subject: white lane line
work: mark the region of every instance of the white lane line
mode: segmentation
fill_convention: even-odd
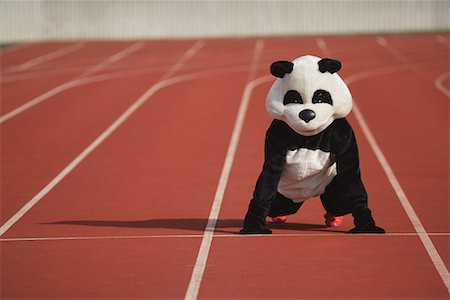
[[[384,154],[379,146],[367,124],[356,102],[353,102],[353,112],[364,134],[388,179],[413,226],[441,278],[446,286],[450,295],[450,274],[442,259],[416,213],[394,173]],[[348,78],[346,81],[349,86],[351,83],[368,77],[377,75],[380,70],[372,70],[356,74]],[[376,41],[381,45],[387,46],[387,41],[379,36]],[[405,67],[412,67],[410,63],[406,60]]]
[[[0,51],[0,55],[8,54],[13,52],[27,48],[33,45],[34,44],[28,43],[30,44],[25,44],[13,45],[9,47],[5,48],[1,50]]]
[[[16,116],[40,103],[70,88],[77,86],[81,83],[85,84],[90,82],[94,79],[86,79],[86,81],[82,81],[86,78],[78,78],[82,76],[81,75],[67,82],[61,84],[39,96],[30,100],[24,104],[9,112],[1,116],[0,117],[0,124]],[[142,43],[138,42],[122,50],[108,58],[103,61],[97,65],[87,70],[83,76],[91,75],[93,73],[102,69],[115,62],[136,51],[142,47]]]
[[[250,64],[250,69],[247,82],[253,79],[257,71],[258,67],[258,61],[259,61],[262,54],[262,52],[264,48],[264,41],[260,39],[259,38],[256,42],[252,57]]]
[[[377,37],[376,40],[378,44],[384,47],[398,60],[403,63],[403,65],[413,70],[417,73],[423,78],[429,80],[424,74],[420,67],[421,65],[426,66],[428,64],[414,64],[409,61],[406,56],[396,49],[390,45],[385,39],[381,37]],[[449,76],[445,73],[436,78],[434,82],[435,87],[441,92],[449,98],[450,93],[448,89],[443,85],[443,81]]]
[[[30,68],[42,63],[68,54],[78,50],[84,47],[85,43],[84,42],[80,42],[49,53],[38,57],[21,64],[17,66],[10,67],[7,71],[10,72],[16,72],[23,71]]]
[[[8,83],[15,82],[28,79],[41,78],[45,76],[54,76],[67,74],[78,73],[86,69],[85,67],[62,67],[57,69],[34,70],[29,72],[10,74],[4,74],[0,75],[0,83],[5,84],[3,83]]]
[[[187,76],[181,76],[169,79],[160,80],[150,88],[140,97],[123,113],[100,135],[72,161],[54,178],[39,192],[14,215],[4,224],[0,228],[0,236],[4,234],[9,229],[38,202],[46,195],[61,181],[77,166],[121,125],[155,93],[162,88],[168,85],[183,81]],[[197,41],[175,64],[167,73],[173,73],[173,70],[181,68],[180,64],[182,65],[186,62],[186,57],[190,57],[196,53],[191,51],[191,49],[199,49]]]
[[[84,84],[97,81],[99,81],[95,79],[88,78],[85,80],[79,79],[63,83],[56,87],[35,98],[31,100],[11,111],[1,116],[0,117],[0,124],[20,114],[25,111],[46,100],[53,96],[58,94],[68,89]]]
[[[442,74],[435,79],[435,84],[436,88],[450,98],[450,90],[444,85],[444,81],[446,81],[450,76],[450,72],[449,72]]]
[[[416,73],[422,78],[428,81],[430,81],[430,80],[420,68],[418,63],[413,63],[403,54],[397,49],[395,48],[387,42],[387,40],[382,37],[377,37],[376,39],[377,43],[386,49],[387,49],[390,54],[395,58],[406,66],[407,66]],[[437,89],[442,92],[447,96],[448,96],[448,90],[439,87],[435,79],[434,84]]]
[[[326,57],[330,58],[331,56],[331,54],[324,39],[322,38],[317,38],[316,41],[316,43],[319,48],[323,53]]]
[[[24,111],[49,98],[65,91],[79,86],[93,83],[103,81],[131,76],[137,76],[147,74],[152,74],[156,72],[152,69],[148,70],[144,69],[145,70],[139,70],[121,71],[110,73],[93,76],[74,80],[64,83],[59,86],[36,98],[26,103],[17,109],[10,112],[0,117],[0,124],[7,120],[12,118]],[[195,73],[199,76],[213,75],[218,74],[230,72],[239,72],[248,70],[248,65],[243,65],[241,66],[234,66],[214,69]]]
[[[408,216],[415,229],[415,230],[440,276],[450,293],[450,274],[438,252],[425,229],[405,193],[388,162],[385,156],[374,137],[365,120],[357,104],[354,101],[353,108],[353,112],[364,134],[386,175],[389,181]],[[348,84],[357,81],[357,79],[351,80],[350,77],[347,81]]]
[[[193,300],[197,298],[208,257],[214,233],[224,194],[233,162],[249,103],[251,94],[254,88],[259,85],[272,79],[272,76],[265,76],[253,80],[246,85],[242,96],[237,116],[223,166],[211,209],[195,264],[185,296],[185,300]],[[257,42],[255,46],[252,62],[256,62],[255,55],[260,55],[263,45]],[[250,71],[251,74],[253,66],[252,66]]]
[[[34,241],[52,241],[83,240],[131,239],[163,239],[186,238],[203,238],[204,234],[169,234],[167,235],[145,235],[137,236],[129,235],[123,236],[119,235],[115,236],[88,236],[44,237],[20,237],[0,238],[0,242],[11,242]],[[404,236],[408,237],[413,236],[415,237],[421,234],[410,232],[404,232],[394,233],[390,232],[385,234],[347,234],[339,232],[334,233],[307,233],[285,234],[269,234],[271,235],[263,234],[248,235],[230,234],[215,234],[213,238],[251,238],[260,237],[267,238],[300,237],[326,237],[347,238],[368,237],[372,237],[376,238]],[[428,233],[428,235],[435,236],[441,236],[443,237],[450,236],[450,233]]]
[[[205,42],[201,40],[199,40],[192,46],[180,60],[177,64],[173,65],[171,69],[162,77],[161,81],[166,79],[170,77],[181,69],[185,62],[198,52],[205,44]]]
[[[448,270],[424,227],[421,222],[400,184],[382,151],[378,145],[361,112],[358,106],[354,102],[353,107],[353,112],[366,138],[375,154],[387,177],[413,226],[440,276],[446,286],[450,295],[450,274]]]
[[[448,39],[442,35],[438,35],[437,37],[436,35],[436,39],[438,42],[447,46],[450,47],[450,43]]]
[[[395,57],[396,59],[405,64],[410,64],[412,69],[414,67],[404,55],[403,55],[389,44],[386,39],[380,36],[379,35],[376,39],[376,41],[379,45],[383,47]]]
[[[104,69],[110,65],[122,59],[136,51],[140,49],[144,46],[144,42],[137,42],[109,57],[100,63],[87,70],[81,74],[74,78],[77,79],[87,77],[99,71]]]
[[[36,78],[40,78],[44,76],[57,76],[61,74],[78,74],[86,70],[86,66],[65,66],[54,69],[41,69],[31,70],[27,72],[8,74],[0,74],[0,83],[6,83],[15,82],[28,79]],[[123,66],[117,66],[110,68],[109,72],[116,72],[120,71],[122,72],[137,71],[135,72],[142,71],[152,69],[159,69],[163,68],[163,72],[167,70],[167,64],[161,64],[150,65],[130,66],[125,65]],[[165,60],[177,59],[179,56],[179,54],[168,53],[164,55]],[[206,55],[202,55],[203,59]]]

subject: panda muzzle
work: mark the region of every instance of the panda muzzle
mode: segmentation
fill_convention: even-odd
[[[304,109],[306,110],[302,110],[299,114],[299,118],[306,122],[307,123],[316,117],[316,115],[314,111],[310,109]]]

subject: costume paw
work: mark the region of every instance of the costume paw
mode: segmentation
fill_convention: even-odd
[[[361,227],[356,227],[347,232],[347,233],[354,234],[362,233],[377,234],[381,234],[385,233],[385,230],[383,228],[373,225],[369,225],[371,226]]]
[[[244,229],[240,230],[238,234],[244,235],[251,234],[272,234],[272,232],[271,230],[267,228],[263,229],[259,229],[243,228]]]

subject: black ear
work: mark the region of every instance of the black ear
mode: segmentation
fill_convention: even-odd
[[[337,72],[341,69],[341,65],[340,61],[328,58],[322,58],[318,63],[320,72],[324,73],[327,72],[333,73]]]
[[[292,62],[288,61],[279,61],[272,63],[270,69],[272,75],[276,77],[283,78],[286,73],[291,73],[293,69],[294,65]]]

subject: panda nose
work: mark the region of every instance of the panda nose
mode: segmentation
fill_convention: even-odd
[[[302,110],[299,114],[299,118],[303,120],[307,123],[313,119],[314,119],[316,115],[314,111],[309,109],[304,109],[306,110]]]

